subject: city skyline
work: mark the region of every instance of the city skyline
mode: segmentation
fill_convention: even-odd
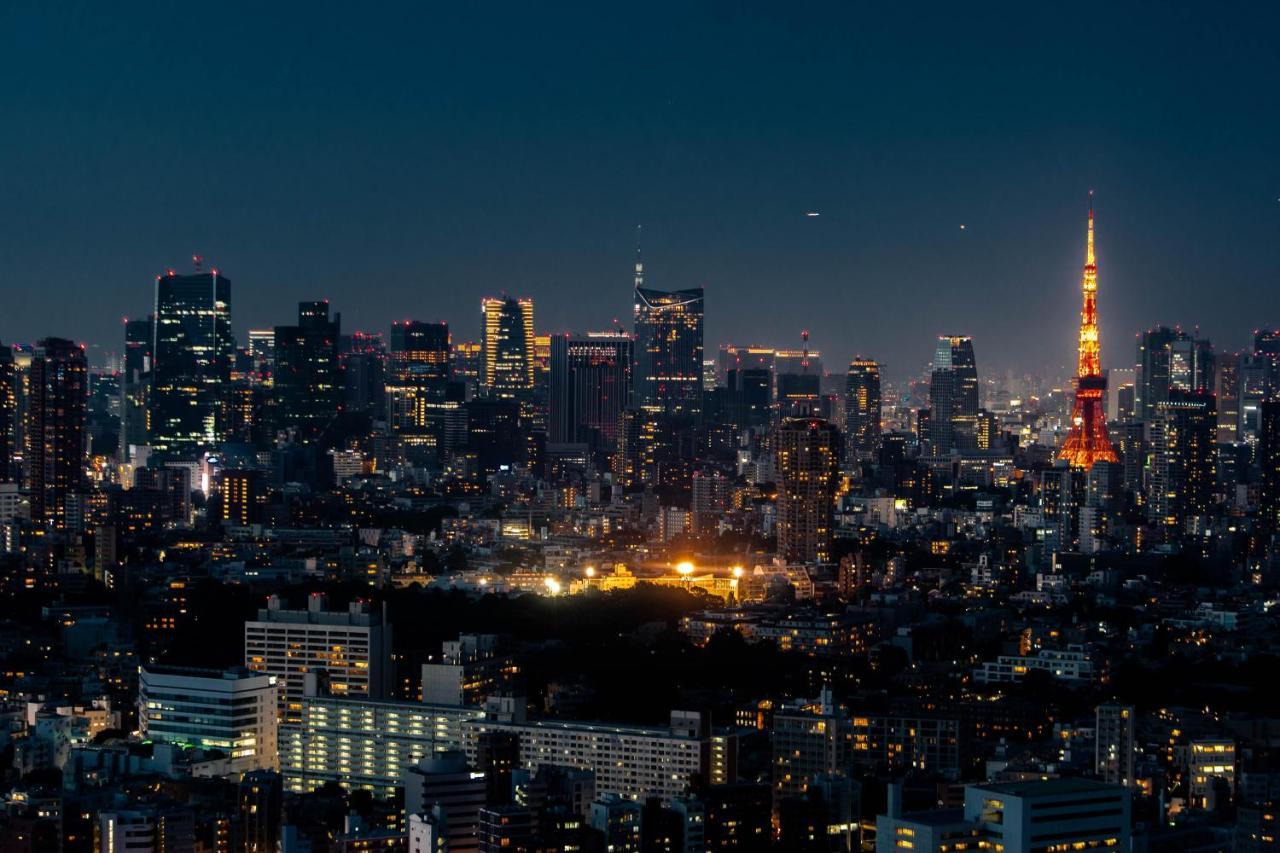
[[[864,17],[829,5],[806,13],[681,9],[672,28],[662,15],[582,17],[563,11],[525,21],[522,12],[465,52],[449,42],[485,28],[467,11],[451,10],[425,28],[407,11],[401,28],[320,12],[301,21],[271,10],[252,29],[213,11],[193,25],[165,15],[65,16],[52,9],[9,14],[16,43],[2,62],[16,83],[4,97],[11,113],[30,116],[0,144],[15,169],[0,212],[0,250],[9,261],[1,341],[57,335],[113,348],[117,317],[146,309],[151,275],[201,252],[240,284],[235,329],[285,321],[297,302],[324,296],[343,309],[349,327],[381,331],[393,316],[448,320],[465,339],[479,297],[504,291],[534,298],[545,331],[585,332],[625,317],[635,224],[643,223],[650,285],[660,289],[706,288],[707,342],[789,344],[806,327],[816,347],[838,358],[871,353],[898,376],[924,364],[932,335],[972,334],[992,370],[1070,371],[1072,330],[1045,335],[1006,316],[1061,316],[1077,302],[1077,224],[1087,189],[1096,188],[1103,249],[1105,368],[1129,364],[1121,344],[1153,325],[1197,324],[1222,349],[1242,348],[1251,327],[1275,322],[1267,293],[1276,277],[1277,168],[1262,141],[1274,137],[1275,117],[1257,108],[1278,61],[1255,34],[1274,30],[1274,9],[1217,22],[1183,9],[1152,23],[1136,10],[1112,10],[1106,29],[1037,9],[1011,21],[986,11],[909,24],[887,9]],[[145,58],[193,33],[235,48],[225,66],[216,52],[187,51],[160,76]],[[498,55],[539,71],[524,79],[496,71]],[[78,299],[63,300],[47,281],[73,282]],[[766,323],[755,306],[781,290],[795,298],[771,301]],[[97,50],[105,33],[117,42],[108,62]],[[1038,50],[1007,46],[1034,32]],[[399,32],[426,33],[408,52]]]

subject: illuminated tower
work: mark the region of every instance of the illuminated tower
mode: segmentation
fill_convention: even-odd
[[[1069,462],[1071,466],[1088,470],[1097,461],[1117,462],[1118,458],[1108,437],[1105,419],[1105,401],[1106,379],[1100,368],[1100,346],[1097,319],[1096,299],[1097,291],[1097,268],[1094,250],[1094,234],[1093,211],[1091,201],[1088,222],[1087,251],[1082,280],[1083,303],[1079,339],[1078,369],[1071,427],[1068,437],[1060,451],[1059,458]]]

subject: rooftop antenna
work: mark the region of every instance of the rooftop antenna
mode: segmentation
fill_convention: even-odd
[[[643,265],[641,253],[641,247],[642,225],[638,224],[636,230],[636,253],[634,277],[634,285],[638,289],[644,286],[644,278]]]
[[[202,271],[203,256],[193,253],[192,258],[195,272],[198,273]]]
[[[809,363],[809,330],[802,330],[802,373],[807,374]]]

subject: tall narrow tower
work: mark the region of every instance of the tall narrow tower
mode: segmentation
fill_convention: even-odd
[[[1094,249],[1094,223],[1091,192],[1090,195],[1086,260],[1082,280],[1083,302],[1079,340],[1078,366],[1075,398],[1069,435],[1059,453],[1059,458],[1069,462],[1071,466],[1088,470],[1098,461],[1117,462],[1118,458],[1109,440],[1105,418],[1105,401],[1106,379],[1100,367],[1100,345],[1097,321],[1096,297],[1097,293],[1097,268]]]

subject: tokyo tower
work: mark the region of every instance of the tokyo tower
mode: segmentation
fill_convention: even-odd
[[[1088,470],[1098,461],[1118,462],[1118,458],[1108,437],[1104,406],[1106,379],[1100,368],[1100,346],[1097,318],[1096,298],[1097,292],[1097,268],[1094,250],[1094,224],[1092,196],[1090,192],[1086,261],[1082,279],[1083,304],[1081,317],[1076,388],[1070,432],[1059,453],[1059,458],[1068,462],[1071,466]]]

